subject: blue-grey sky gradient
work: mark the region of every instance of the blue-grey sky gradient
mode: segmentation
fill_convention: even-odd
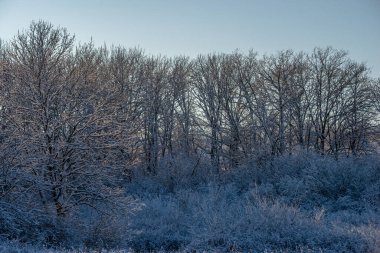
[[[169,56],[180,55],[194,56],[213,52],[231,52],[236,49],[245,52],[251,49],[261,54],[272,53],[285,49],[310,52],[315,46],[324,47],[328,46],[349,51],[350,57],[360,62],[366,62],[372,69],[372,76],[380,77],[380,0],[124,0],[0,0],[0,39],[9,40],[20,30],[26,29],[32,20],[46,20],[57,26],[66,27],[70,33],[75,34],[78,42],[88,42],[92,37],[95,45],[110,44],[143,48],[147,53],[160,54]]]

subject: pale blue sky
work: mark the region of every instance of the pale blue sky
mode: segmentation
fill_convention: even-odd
[[[246,52],[251,49],[260,53],[272,53],[284,49],[302,50],[309,52],[316,46],[322,47],[331,46],[349,51],[351,58],[361,62],[367,62],[372,69],[372,76],[380,77],[380,0],[127,0],[123,1],[107,0],[0,0],[0,38],[7,40],[13,37],[18,31],[28,27],[32,20],[45,20],[57,25],[68,28],[69,32],[75,34],[78,41],[87,42],[92,37],[96,45],[107,43],[132,47],[137,46],[149,53],[171,56],[176,55],[188,55],[193,57],[200,53],[219,52],[230,52],[236,49]]]

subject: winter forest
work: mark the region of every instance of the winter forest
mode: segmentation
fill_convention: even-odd
[[[96,48],[92,42],[80,43],[67,30],[39,20],[7,41],[0,40],[0,252],[11,249],[16,252],[65,251],[71,252],[99,250],[137,252],[380,252],[380,156],[379,152],[380,82],[365,64],[354,61],[346,51],[329,47],[306,52],[284,50],[272,55],[260,55],[253,50],[249,52],[213,53],[192,58],[181,56],[171,58],[146,54],[143,49],[106,45]]]

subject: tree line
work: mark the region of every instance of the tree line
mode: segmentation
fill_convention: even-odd
[[[94,206],[96,201],[114,201],[121,178],[127,176],[130,167],[138,166],[147,173],[155,174],[161,160],[179,156],[196,157],[209,164],[213,174],[235,168],[243,161],[256,157],[267,157],[309,150],[325,154],[342,155],[357,155],[374,150],[377,139],[380,85],[379,79],[371,78],[368,67],[351,59],[346,51],[330,48],[316,48],[310,53],[287,50],[271,55],[260,56],[253,51],[242,53],[238,51],[226,54],[216,53],[191,58],[183,56],[170,58],[145,54],[142,49],[117,46],[96,48],[92,42],[77,45],[73,36],[64,29],[42,21],[31,23],[29,29],[18,33],[12,40],[0,43],[0,160],[1,164],[0,199],[25,201],[62,217],[80,205]]]

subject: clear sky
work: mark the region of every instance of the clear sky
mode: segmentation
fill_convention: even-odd
[[[68,28],[69,32],[75,34],[78,41],[86,42],[93,38],[95,45],[110,44],[132,47],[138,46],[148,53],[159,54],[170,56],[179,55],[195,56],[200,53],[221,52],[231,52],[236,49],[245,52],[251,49],[261,54],[272,53],[285,49],[310,52],[315,46],[324,47],[328,46],[349,51],[350,57],[360,62],[366,62],[372,69],[372,76],[380,77],[380,0],[123,0],[0,0],[0,39],[9,40],[20,30],[27,28],[32,20],[46,20],[55,25]]]

